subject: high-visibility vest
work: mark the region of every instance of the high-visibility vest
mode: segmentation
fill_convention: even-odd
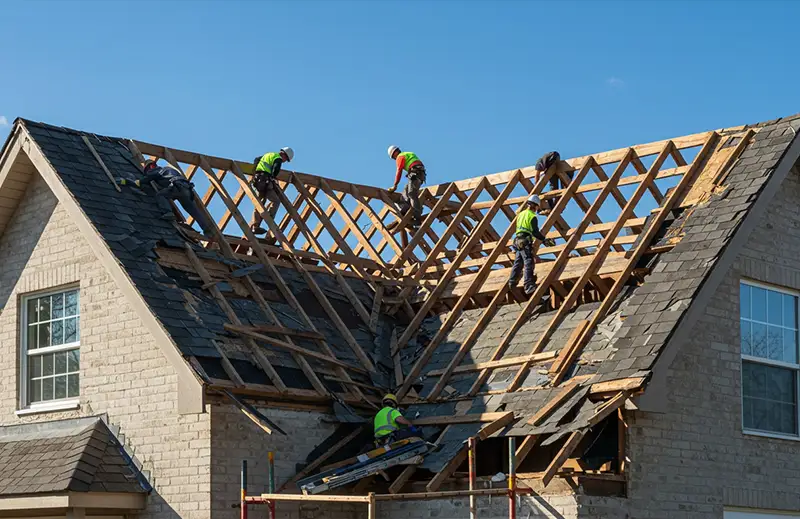
[[[374,434],[375,438],[381,438],[400,429],[395,420],[402,415],[397,409],[388,406],[383,408],[375,415],[374,422]]]
[[[405,162],[404,169],[408,173],[410,166],[417,162],[422,162],[415,153],[411,152],[402,152],[397,156],[401,156],[405,158]]]
[[[273,165],[275,160],[280,158],[280,153],[272,152],[268,152],[262,156],[256,168],[256,171],[262,171],[272,175]]]
[[[516,222],[516,231],[517,235],[524,234],[533,235],[533,223],[537,217],[535,212],[531,209],[527,209],[517,215]]]

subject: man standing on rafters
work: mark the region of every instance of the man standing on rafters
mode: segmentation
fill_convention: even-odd
[[[419,196],[421,187],[426,179],[426,171],[424,165],[416,154],[412,152],[402,152],[399,147],[393,145],[388,148],[388,154],[390,158],[396,161],[396,173],[393,186],[389,188],[389,192],[394,192],[399,184],[403,171],[406,171],[408,182],[402,194],[403,199],[399,205],[401,210],[405,215],[409,210],[413,211],[411,223],[413,227],[417,227],[421,224],[422,210],[422,206]]]
[[[533,242],[534,238],[543,242],[546,247],[554,246],[553,240],[545,237],[539,229],[536,212],[539,210],[541,201],[538,195],[532,194],[526,202],[526,208],[516,216],[516,235],[514,241],[514,247],[516,254],[508,282],[509,290],[515,288],[520,276],[524,272],[524,293],[529,296],[534,292],[536,285],[536,277],[534,273],[534,257]]]
[[[255,170],[252,182],[254,188],[262,204],[268,200],[271,202],[268,212],[273,221],[278,210],[281,199],[278,193],[279,187],[276,180],[279,173],[284,162],[290,162],[294,157],[293,149],[289,147],[284,147],[278,152],[269,152],[254,159]],[[258,210],[254,208],[253,221],[251,228],[255,234],[264,234],[268,231],[259,225],[262,220]]]

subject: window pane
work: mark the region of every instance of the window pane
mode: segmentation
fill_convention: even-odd
[[[42,382],[41,378],[36,380],[32,380],[29,385],[29,398],[31,403],[35,403],[42,400],[41,390]]]
[[[47,324],[42,324],[38,325],[39,330],[38,333],[39,334],[38,341],[39,347],[46,347],[50,346],[50,323],[45,323]]]
[[[754,323],[752,326],[752,355],[758,357],[767,358],[767,326],[762,324]]]
[[[29,377],[34,378],[38,378],[42,376],[42,365],[41,356],[35,355],[37,356],[30,356],[28,359],[28,365]]]
[[[752,362],[743,362],[743,416],[745,428],[750,429],[787,434],[797,434],[797,427],[796,374],[793,370],[774,367]]]
[[[68,375],[68,397],[79,397],[79,374]]]
[[[770,324],[778,325],[782,325],[782,308],[783,294],[775,291],[768,291],[768,298],[767,319]]]
[[[759,321],[766,322],[766,310],[767,312],[766,303],[766,290],[759,287],[751,287],[751,298],[752,318]]]
[[[796,317],[797,310],[796,309],[796,297],[794,296],[784,294],[783,299],[783,326],[791,328],[797,328]]]
[[[768,326],[768,358],[774,360],[783,360],[783,337],[782,328],[775,326]]]
[[[69,318],[64,321],[64,343],[69,344],[78,341],[78,318]]]
[[[51,324],[51,344],[54,346],[64,344],[63,323],[62,321],[53,321]]]
[[[750,305],[750,294],[751,288],[748,284],[740,283],[740,313],[741,317],[746,318],[751,318]]]
[[[62,318],[64,315],[64,294],[57,294],[52,296],[52,318]]]
[[[74,291],[67,292],[65,296],[65,316],[74,316],[78,315],[79,296],[77,290],[72,290]]]
[[[77,350],[72,350],[68,352],[68,372],[78,372],[80,368],[80,351],[76,349]]]
[[[27,345],[26,345],[28,349],[38,349],[38,325],[33,325],[28,327]]]
[[[44,401],[53,400],[53,378],[43,378],[42,381],[42,400]]]
[[[783,361],[791,363],[797,363],[797,331],[784,329],[783,332],[784,345],[783,350]]]
[[[741,351],[742,355],[752,355],[751,334],[751,325],[749,321],[742,320],[740,321],[741,337]]]
[[[67,397],[67,376],[59,376],[55,378],[55,388],[54,393],[55,391],[54,399],[62,399]]]
[[[67,352],[59,352],[54,354],[55,364],[54,374],[65,374],[67,371]]]
[[[53,354],[44,354],[46,355],[41,355],[43,366],[42,372],[43,376],[48,376],[53,375]]]
[[[38,311],[37,313],[38,305],[38,299],[29,299],[27,303],[27,323],[34,323],[38,322]]]
[[[50,305],[50,296],[46,296],[39,299],[39,321],[45,321],[50,320],[51,316]]]

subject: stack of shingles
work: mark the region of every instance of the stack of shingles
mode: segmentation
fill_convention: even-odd
[[[684,236],[672,250],[661,255],[644,285],[636,289],[629,301],[626,318],[610,346],[616,350],[611,358],[600,366],[598,381],[602,381],[647,375],[660,352],[681,319],[704,279],[715,265],[725,247],[754,202],[800,126],[800,115],[789,118],[760,124],[760,130],[731,169],[724,183],[727,189],[696,208],[683,220],[672,225],[683,225]]]

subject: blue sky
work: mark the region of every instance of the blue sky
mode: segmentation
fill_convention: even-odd
[[[764,120],[800,111],[800,68],[793,65],[799,3],[677,2],[341,2],[28,2],[3,3],[0,37],[0,111],[9,123],[18,116],[105,134],[125,136],[244,160],[288,144],[296,149],[295,169],[370,184],[391,185],[393,170],[385,150],[390,143],[418,152],[428,167],[430,184],[533,164],[540,154],[555,148],[567,157],[725,126]]]

